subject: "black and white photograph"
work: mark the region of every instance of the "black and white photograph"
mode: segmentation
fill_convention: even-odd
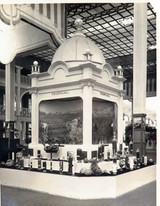
[[[159,56],[160,20],[159,12],[160,6],[157,1],[119,0],[92,0],[88,1],[82,0],[47,0],[25,0],[21,1],[17,0],[9,1],[0,0],[0,206],[134,206],[160,206],[160,201],[158,195],[160,184],[159,178],[160,164],[160,145],[158,140],[160,115],[159,106],[160,99],[159,90],[159,82],[160,74],[157,69],[160,64]]]

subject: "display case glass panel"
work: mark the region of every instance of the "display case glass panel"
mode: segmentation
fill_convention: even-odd
[[[113,132],[114,130],[116,134],[117,128],[117,114],[116,109],[117,111],[117,106],[115,103],[104,100],[93,98],[93,104],[92,123],[92,142],[93,144],[106,143],[111,143],[113,138]]]
[[[39,142],[42,143],[45,139],[49,140],[49,143],[71,144],[82,144],[83,142],[83,136],[82,138],[83,132],[83,103],[81,98],[68,98],[66,99],[53,100],[41,101],[39,109],[40,109],[39,128]]]

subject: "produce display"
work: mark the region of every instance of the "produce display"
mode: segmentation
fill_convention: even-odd
[[[67,158],[60,158],[60,157],[56,159],[52,158],[52,154],[50,159],[41,157],[41,152],[39,149],[37,152],[37,157],[29,156],[31,155],[26,155],[26,151],[22,147],[22,151],[17,152],[15,160],[9,159],[5,162],[3,161],[0,163],[1,167],[4,167],[16,169],[33,170],[39,172],[46,172],[63,174],[83,176],[99,176],[103,175],[109,176],[122,174],[131,171],[155,164],[154,163],[153,159],[148,159],[147,156],[140,156],[140,152],[138,148],[136,151],[136,155],[134,156],[132,151],[133,145],[131,142],[128,147],[121,144],[118,147],[113,141],[112,150],[114,150],[109,152],[104,149],[106,147],[103,145],[98,145],[97,151],[92,151],[93,156],[90,160],[86,156],[86,152],[79,148],[77,150],[76,156],[73,155],[71,151],[67,151]],[[48,153],[57,153],[60,146],[66,147],[63,145],[54,144],[52,145],[48,145],[44,146],[44,151]],[[107,149],[110,146],[106,145]]]

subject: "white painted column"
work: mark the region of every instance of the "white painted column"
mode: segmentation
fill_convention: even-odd
[[[21,98],[20,94],[21,82],[21,71],[22,67],[18,66],[16,66],[17,70],[17,97],[16,101],[17,99],[16,104],[17,108],[16,106],[16,110],[18,117],[20,114],[20,108]]]
[[[147,3],[135,3],[134,6],[134,43],[133,50],[134,48],[133,55],[133,125],[136,121],[136,120],[140,119],[141,123],[141,128],[139,129],[133,129],[133,154],[135,154],[137,149],[141,150],[140,151],[140,156],[145,155],[146,148],[145,137],[145,124],[144,122],[146,114],[146,88],[147,66]]]
[[[61,4],[57,4],[57,22],[59,31],[61,31],[61,12],[62,14],[61,8]]]
[[[54,18],[54,4],[50,4],[50,17],[52,21]]]
[[[17,70],[17,92],[16,107],[16,112],[17,116],[20,116],[20,106],[21,104],[20,105],[21,101],[21,97],[20,93],[21,85],[21,69],[23,69],[22,67],[18,66],[16,66]],[[18,120],[17,119],[16,126],[16,127],[19,132],[19,138],[21,138],[20,134],[21,136],[21,122]]]
[[[5,120],[8,122],[13,122],[15,121],[14,104],[15,88],[15,66],[14,61],[6,65],[5,70],[6,77],[5,80],[5,99],[6,97],[5,103],[6,109],[5,116]]]
[[[24,120],[22,123],[22,140],[25,140],[26,136],[26,122]]]
[[[89,81],[87,82],[88,81],[84,82],[83,87],[83,145],[91,145],[92,143],[92,86],[93,86]]]
[[[29,144],[29,148],[32,149],[33,149],[33,156],[36,157],[37,157],[37,150],[44,147],[43,146],[42,144],[39,144],[39,106],[37,94],[37,93],[36,89],[35,91],[32,91],[32,95],[31,97],[32,101],[31,118],[31,143]]]
[[[46,16],[47,16],[47,4],[43,4],[43,15]]]
[[[118,144],[123,142],[124,129],[123,122],[123,97],[120,97],[119,101],[117,105],[118,108],[116,109],[118,110],[117,117],[117,142]]]
[[[39,12],[39,4],[36,3],[35,6],[35,10],[38,10]]]
[[[146,113],[146,78],[147,72],[146,74],[147,62],[147,3],[135,3],[134,6],[134,41],[133,68],[133,114]]]
[[[37,157],[37,153],[36,148],[38,146],[39,140],[39,106],[37,90],[30,88],[32,89],[31,92],[32,96],[31,97],[32,104],[31,115],[31,122],[32,128],[31,132],[32,132],[31,144],[29,144],[29,148],[32,148],[33,150],[34,156]],[[37,74],[41,73],[40,72],[40,66],[39,66],[37,61],[34,61],[32,67],[32,74],[30,75],[32,79],[32,87],[35,88],[37,87]]]
[[[58,16],[57,13],[58,15],[57,6],[59,5],[55,4],[51,4],[51,19],[54,23],[54,26],[57,27],[57,23],[58,19],[57,20]]]
[[[37,100],[37,95],[36,91],[32,93],[32,111],[31,116],[32,132],[32,138],[31,143],[34,144],[38,144],[39,142],[39,106]]]

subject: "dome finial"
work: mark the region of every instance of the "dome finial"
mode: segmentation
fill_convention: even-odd
[[[79,18],[75,20],[75,25],[77,29],[78,30],[82,30],[82,26],[83,22],[82,19]]]

